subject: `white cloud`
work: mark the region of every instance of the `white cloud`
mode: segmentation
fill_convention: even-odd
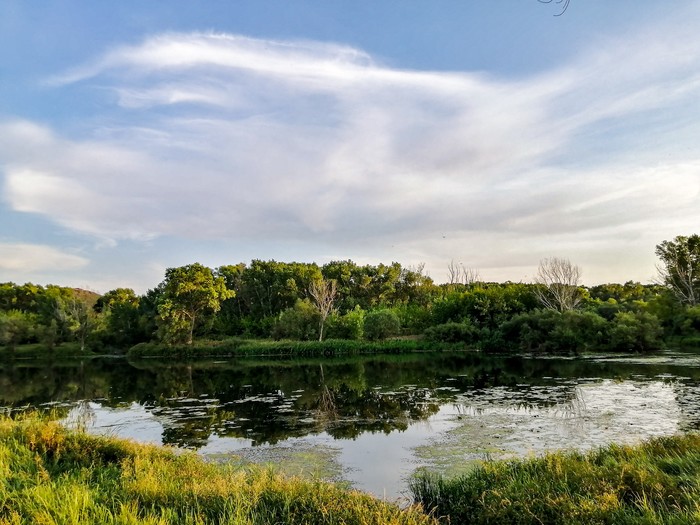
[[[16,243],[0,243],[0,271],[16,274],[23,274],[46,271],[58,272],[74,270],[82,268],[89,264],[89,260],[80,256],[63,252],[53,247],[43,245]]]
[[[585,257],[587,245],[598,254],[614,248],[615,236],[635,232],[638,243],[654,244],[650,231],[667,238],[679,224],[697,224],[699,219],[700,153],[688,147],[700,131],[700,111],[695,103],[700,92],[700,36],[682,24],[669,35],[667,27],[641,29],[636,36],[596,43],[568,66],[528,78],[504,80],[482,74],[406,71],[385,67],[360,50],[332,43],[269,41],[222,34],[166,34],[147,39],[142,44],[114,49],[90,64],[53,79],[55,89],[78,90],[89,84],[115,92],[118,108],[91,116],[83,138],[22,120],[0,124],[0,158],[4,159],[4,197],[14,210],[45,214],[66,227],[103,238],[142,239],[163,235],[196,239],[277,239],[358,257],[375,254],[407,262],[458,258],[469,250],[482,250],[474,259],[493,268],[517,266],[515,256],[537,260],[541,251],[566,248]],[[575,234],[582,242],[568,247],[561,240]],[[394,252],[380,247],[399,246]]]

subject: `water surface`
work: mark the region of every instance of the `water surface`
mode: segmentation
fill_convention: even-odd
[[[485,459],[523,456],[561,448],[589,449],[611,442],[635,442],[648,437],[700,428],[700,356],[693,353],[666,352],[652,356],[607,356],[574,358],[522,356],[488,356],[470,353],[415,354],[404,356],[371,356],[314,360],[243,360],[181,364],[146,361],[130,363],[123,359],[102,359],[38,365],[25,361],[0,366],[0,405],[7,407],[53,407],[64,411],[70,421],[82,421],[92,432],[193,449],[214,461],[272,462],[281,470],[345,482],[391,500],[406,495],[406,480],[420,467],[454,475]]]

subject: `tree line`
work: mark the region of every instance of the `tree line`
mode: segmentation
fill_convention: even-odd
[[[220,339],[230,337],[312,340],[332,339],[377,340],[399,336],[422,336],[431,341],[466,344],[488,350],[578,351],[599,349],[644,351],[660,348],[668,337],[700,338],[700,236],[694,235],[667,240],[655,247],[659,262],[659,281],[653,285],[630,282],[587,287],[580,284],[581,269],[566,259],[556,257],[542,260],[533,283],[483,282],[476,271],[451,262],[448,267],[449,283],[436,284],[421,267],[404,267],[400,264],[359,265],[348,259],[324,264],[254,260],[249,264],[227,265],[212,269],[198,263],[168,269],[161,283],[141,296],[127,288],[118,288],[101,295],[66,287],[0,283],[0,344],[12,351],[19,345],[36,344],[50,350],[66,342],[104,352],[120,352],[138,343],[156,341],[168,345],[192,343],[197,338]]]

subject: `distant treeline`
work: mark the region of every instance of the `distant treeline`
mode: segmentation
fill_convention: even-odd
[[[480,281],[476,272],[450,265],[451,283],[437,284],[419,268],[406,268],[398,263],[361,266],[348,259],[324,264],[253,260],[250,264],[229,265],[211,269],[197,263],[167,270],[164,281],[141,297],[125,287],[101,295],[65,287],[7,283],[0,284],[0,344],[11,352],[20,345],[42,345],[48,352],[66,341],[94,351],[119,353],[138,343],[157,342],[167,345],[191,344],[194,339],[223,339],[229,337],[305,340],[338,339],[375,341],[402,336],[422,336],[428,341],[460,344],[488,351],[511,350],[574,352],[590,350],[645,351],[661,348],[666,338],[697,338],[700,334],[700,309],[695,298],[700,296],[700,240],[695,235],[667,241],[656,248],[663,262],[660,284],[645,285],[634,282],[586,287],[579,284],[580,270],[566,260],[556,258],[543,260],[535,283],[497,283]],[[692,265],[698,266],[686,282],[678,283]]]

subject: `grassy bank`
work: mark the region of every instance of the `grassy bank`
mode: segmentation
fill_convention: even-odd
[[[438,343],[412,339],[412,340],[399,339],[380,341],[335,340],[313,341],[272,340],[240,339],[232,338],[218,341],[196,341],[191,345],[167,345],[156,343],[141,343],[131,348],[126,355],[131,358],[154,358],[161,357],[186,359],[209,358],[215,357],[226,358],[241,356],[288,356],[311,357],[342,355],[407,353],[423,351],[457,350],[466,348],[464,344]]]
[[[205,524],[214,523],[247,524],[428,524],[432,521],[417,509],[402,509],[362,493],[346,490],[330,484],[280,476],[268,469],[235,467],[209,464],[192,454],[176,454],[167,449],[68,431],[56,423],[29,418],[17,421],[4,418],[0,420],[0,524],[64,523],[69,524]]]
[[[445,523],[488,524],[671,524],[700,524],[700,435],[687,435],[655,439],[638,446],[612,446],[587,454],[565,452],[549,454],[541,458],[508,462],[488,462],[469,474],[452,479],[426,474],[420,475],[413,480],[411,488],[416,501],[433,510],[436,516],[442,516]]]
[[[416,508],[403,509],[370,496],[326,483],[282,476],[266,468],[210,464],[191,453],[179,454],[168,449],[66,430],[60,424],[29,417],[14,420],[4,417],[0,419],[0,524],[60,523],[73,524],[202,524],[217,523],[244,524],[435,524],[434,520]],[[525,461],[489,462],[468,475],[449,480],[429,475],[418,476],[411,485],[416,500],[447,524],[493,524],[691,524],[700,523],[700,435],[655,439],[636,447],[611,446],[589,454],[557,453]]]
[[[47,348],[47,345],[36,343],[19,345],[13,349],[7,346],[0,346],[0,359],[26,359],[41,360],[68,359],[78,357],[87,357],[96,355],[89,348],[81,349],[79,343],[73,342],[65,342],[51,349]]]

